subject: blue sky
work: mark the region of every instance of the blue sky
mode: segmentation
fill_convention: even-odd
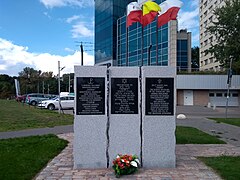
[[[73,72],[74,65],[79,65],[81,57],[77,41],[88,42],[89,44],[84,46],[84,65],[93,65],[94,58],[93,53],[94,47],[90,44],[94,42],[94,0],[6,0],[0,0],[0,74],[16,75],[26,67],[32,67],[35,69],[45,71],[52,71],[57,75],[57,61],[61,61],[61,67],[66,66],[62,73],[68,73]],[[179,13],[179,29],[186,28],[192,33],[192,46],[198,46],[199,44],[198,0],[186,1],[188,0],[183,0],[184,4]]]

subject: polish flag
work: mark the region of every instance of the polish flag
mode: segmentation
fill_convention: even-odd
[[[167,23],[171,20],[176,20],[177,15],[179,10],[183,4],[180,0],[167,0],[165,1],[159,5],[161,9],[160,13],[159,11],[158,20],[158,27],[159,27]]]
[[[128,4],[127,9],[127,27],[131,26],[134,22],[140,22],[141,24],[142,18],[142,10],[138,3],[136,2],[132,2]]]

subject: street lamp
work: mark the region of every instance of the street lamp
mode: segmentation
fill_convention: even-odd
[[[61,91],[60,86],[60,71],[61,71],[66,67],[62,67],[61,69],[60,65],[60,61],[58,61],[58,87],[59,101],[59,115],[61,112],[61,102],[60,95]]]
[[[227,98],[226,105],[225,116],[226,121],[227,119],[228,107],[230,92],[231,83],[232,77],[232,57],[230,57],[230,65],[228,71],[227,86]]]

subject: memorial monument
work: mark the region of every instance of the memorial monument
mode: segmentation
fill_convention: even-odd
[[[75,66],[75,92],[76,96],[74,126],[74,168],[102,168],[111,167],[111,162],[118,153],[125,154],[135,154],[141,159],[142,167],[167,167],[165,168],[175,167],[176,160],[175,153],[175,131],[176,125],[175,121],[176,99],[176,95],[175,82],[176,72],[174,67],[160,67],[156,66],[152,67],[105,67],[93,66],[89,67]]]

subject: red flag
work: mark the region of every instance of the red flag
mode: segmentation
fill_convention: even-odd
[[[167,0],[165,1],[159,5],[161,9],[161,11],[158,17],[158,27],[159,27],[167,23],[171,20],[176,20],[177,15],[179,10],[183,3],[181,1],[177,0]]]
[[[140,22],[141,24],[142,18],[142,10],[138,3],[136,2],[132,2],[128,4],[127,9],[127,27],[128,27],[132,25],[132,23],[136,22]]]

